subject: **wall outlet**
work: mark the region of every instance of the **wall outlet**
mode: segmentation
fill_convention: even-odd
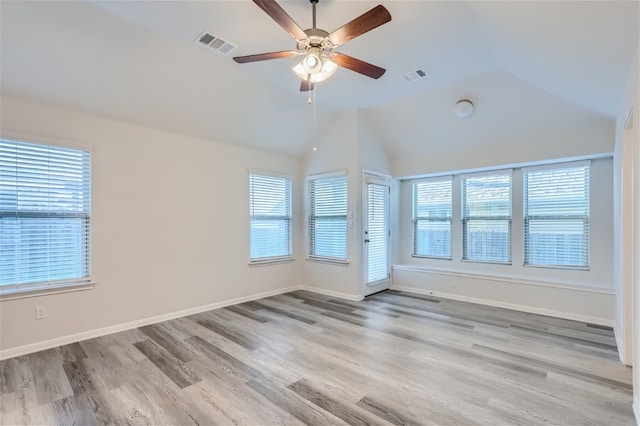
[[[40,307],[36,307],[35,312],[36,320],[40,320],[46,318],[47,316],[47,311],[45,306],[38,306]]]

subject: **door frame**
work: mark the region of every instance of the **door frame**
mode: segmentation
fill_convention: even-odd
[[[392,180],[391,176],[384,173],[363,169],[362,174],[362,227],[360,237],[362,266],[361,271],[362,277],[361,281],[363,297],[390,288],[391,284],[391,235],[389,234],[387,242],[387,261],[388,279],[380,281],[370,287],[368,281],[368,252],[365,241],[365,233],[368,227],[368,183],[377,183],[381,185],[385,185],[389,187],[389,195],[388,199],[389,205],[388,221],[387,226],[390,234],[391,228],[391,192]]]

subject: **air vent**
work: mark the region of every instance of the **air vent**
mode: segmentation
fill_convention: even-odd
[[[200,44],[208,47],[218,52],[226,55],[236,46],[206,31],[199,35],[199,36],[195,41]]]
[[[400,75],[400,78],[407,83],[409,83],[429,76],[429,74],[422,69],[418,69],[414,71],[413,71]]]

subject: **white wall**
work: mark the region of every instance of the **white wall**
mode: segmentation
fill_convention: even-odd
[[[633,373],[634,412],[636,417],[636,422],[640,425],[640,360],[640,338],[638,334],[640,330],[640,160],[640,101],[639,97],[640,85],[640,44],[636,49],[634,61],[630,68],[625,87],[625,97],[621,105],[616,125],[616,152],[615,173],[617,180],[615,199],[616,210],[614,218],[615,228],[614,262],[616,270],[614,283],[616,292],[616,314],[615,331],[622,362],[635,366]]]
[[[496,265],[461,261],[460,199],[460,178],[454,178],[454,207],[453,246],[453,260],[412,258],[412,222],[411,181],[396,179],[395,186],[399,189],[397,209],[398,220],[395,224],[393,288],[437,294],[455,298],[602,324],[613,325],[615,314],[613,278],[613,224],[612,198],[613,180],[613,161],[609,158],[593,159],[591,174],[591,259],[589,271],[578,271],[524,267],[523,262],[522,177],[519,166],[533,162],[551,162],[572,158],[608,156],[614,149],[614,121],[586,112],[570,110],[574,121],[538,129],[535,134],[523,134],[516,138],[500,139],[487,143],[477,144],[477,149],[457,149],[438,143],[437,154],[394,157],[392,164],[393,175],[398,178],[515,166],[513,180],[512,265]],[[470,120],[480,119],[472,116]]]
[[[301,197],[301,163],[297,158],[254,151],[103,119],[25,100],[2,96],[2,133],[32,135],[35,143],[39,136],[92,145],[92,275],[98,284],[91,290],[0,302],[2,357],[65,341],[65,336],[83,336],[91,332],[186,310],[283,291],[296,285],[302,262],[249,268],[248,168],[294,174],[294,194]],[[34,312],[35,306],[47,306],[48,318],[36,322]],[[294,234],[295,252],[300,252],[301,237]],[[296,204],[295,217],[301,217],[300,204]]]
[[[362,255],[363,227],[362,174],[364,170],[384,174],[390,174],[390,167],[387,154],[377,135],[365,117],[358,111],[343,112],[340,118],[319,137],[316,145],[317,151],[308,153],[304,159],[304,172],[306,176],[342,170],[348,173],[348,208],[352,216],[353,226],[348,229],[348,265],[340,265],[307,260],[302,284],[305,288],[322,293],[358,300],[363,297],[363,272]]]
[[[317,151],[308,153],[304,157],[303,167],[305,176],[341,171],[347,171],[348,199],[348,210],[353,216],[353,227],[348,229],[347,242],[347,252],[348,264],[342,265],[305,260],[305,266],[301,283],[305,288],[319,292],[356,300],[361,297],[358,282],[360,262],[357,246],[359,239],[358,203],[360,183],[360,177],[357,171],[357,136],[356,115],[355,111],[349,111],[341,115],[318,139],[316,145]],[[308,254],[304,251],[302,259]],[[306,251],[307,241],[304,246]]]

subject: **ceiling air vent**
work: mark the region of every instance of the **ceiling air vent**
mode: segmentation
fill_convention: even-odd
[[[417,69],[417,70],[405,73],[405,74],[400,75],[400,78],[407,83],[409,83],[415,81],[419,79],[424,78],[429,76],[429,74],[422,69]]]
[[[198,37],[195,41],[200,44],[208,47],[218,52],[226,55],[236,46],[206,31],[201,34]]]

